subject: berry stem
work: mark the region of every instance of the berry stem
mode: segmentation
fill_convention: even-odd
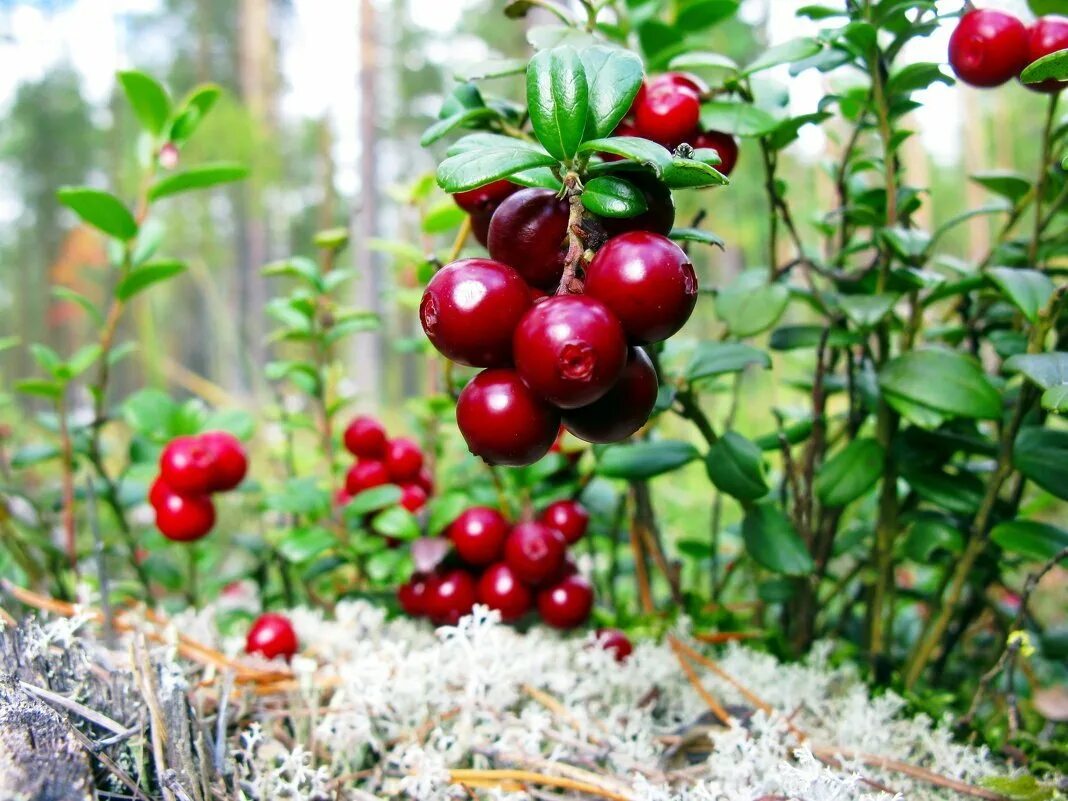
[[[569,245],[564,264],[564,268],[556,295],[579,294],[582,290],[582,282],[576,272],[585,250],[582,225],[584,217],[584,209],[581,199],[582,186],[577,175],[573,172],[567,174],[564,180],[566,194],[570,208],[568,223],[568,233]]]

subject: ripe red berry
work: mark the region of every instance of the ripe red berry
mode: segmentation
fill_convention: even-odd
[[[538,593],[537,600],[538,611],[545,623],[556,628],[565,629],[574,628],[584,623],[589,617],[593,604],[593,589],[589,582],[580,575],[572,575]]]
[[[204,494],[211,491],[214,478],[215,451],[199,437],[191,436],[182,436],[171,440],[161,453],[159,465],[161,478],[176,492],[189,495]]]
[[[413,513],[417,512],[424,507],[428,499],[428,493],[418,484],[413,484],[409,483],[401,486],[402,493],[399,502],[400,506]]]
[[[539,522],[532,521],[517,524],[509,534],[505,542],[504,551],[505,562],[523,582],[534,585],[553,577],[563,566],[566,553],[566,542],[562,534],[557,530]]]
[[[555,288],[561,277],[568,246],[569,203],[548,189],[526,188],[510,196],[498,207],[490,223],[488,235],[488,249],[492,258],[510,266],[530,285],[546,289]]]
[[[426,614],[426,602],[429,583],[429,579],[425,574],[416,573],[411,576],[407,582],[398,587],[397,594],[398,602],[405,613],[412,617],[420,617]]]
[[[621,441],[638,431],[647,421],[655,406],[659,390],[657,374],[650,359],[643,349],[632,346],[629,350],[627,364],[620,378],[606,394],[592,404],[581,408],[566,411],[563,415],[563,422],[568,431],[580,439],[593,443],[609,443]]]
[[[387,432],[380,422],[369,416],[358,416],[349,423],[344,432],[343,437],[345,448],[357,458],[381,460],[385,458],[387,442]]]
[[[696,131],[700,116],[700,95],[690,87],[671,80],[654,80],[649,83],[636,99],[634,106],[635,124],[641,136],[672,148],[691,137]]]
[[[433,346],[449,359],[470,366],[485,367],[510,365],[512,358],[512,335],[519,321],[531,304],[528,286],[515,270],[502,263],[488,259],[465,259],[451,263],[434,275],[423,294],[419,311],[422,326]]]
[[[603,302],[619,321],[631,342],[635,344],[650,344],[666,339],[678,331],[689,318],[696,304],[698,293],[696,273],[685,252],[669,238],[653,233],[634,231],[610,239],[595,256],[586,273],[585,288],[586,294]]]
[[[691,73],[673,72],[668,72],[655,77],[650,81],[650,85],[660,85],[664,84],[678,86],[686,88],[701,96],[708,92],[708,85],[701,79],[697,76]]]
[[[573,500],[561,500],[552,503],[544,509],[539,518],[541,522],[560,531],[569,545],[575,543],[585,535],[589,522],[589,513],[581,503]]]
[[[473,507],[461,513],[448,528],[447,535],[452,542],[460,558],[470,565],[480,566],[489,564],[499,559],[510,527],[508,522],[500,512],[488,507]]]
[[[390,482],[390,475],[384,462],[373,460],[363,460],[352,466],[347,472],[345,482],[345,488],[350,495],[354,496],[367,489],[386,484]]]
[[[519,186],[502,179],[467,191],[455,193],[453,199],[459,207],[470,214],[494,210],[503,200],[520,189]]]
[[[695,149],[710,148],[716,150],[720,160],[720,164],[716,166],[717,170],[726,176],[730,175],[736,165],[739,153],[739,147],[737,139],[730,134],[711,130],[698,135],[691,144]]]
[[[1023,67],[1049,54],[1068,48],[1068,17],[1056,15],[1048,15],[1039,18],[1027,31],[1027,56],[1024,60]],[[1037,84],[1025,84],[1029,89],[1047,93],[1056,93],[1068,86],[1068,82],[1050,79]]]
[[[633,646],[630,640],[622,631],[612,628],[600,628],[596,633],[598,645],[604,650],[612,653],[617,662],[623,663],[633,651]]]
[[[470,451],[491,464],[510,465],[528,465],[538,460],[547,453],[558,431],[560,413],[535,395],[514,370],[492,369],[484,371],[471,380],[460,394],[456,409],[457,423]]]
[[[211,498],[206,495],[181,495],[171,490],[161,493],[163,497],[155,508],[155,518],[156,526],[164,537],[173,541],[188,542],[200,539],[210,532],[215,522],[215,509]]]
[[[507,622],[519,619],[531,609],[533,600],[531,592],[520,580],[511,568],[506,563],[498,563],[487,568],[478,582],[477,595],[479,602],[500,612],[502,621]]]
[[[391,479],[395,483],[412,482],[418,479],[419,473],[423,466],[424,457],[418,444],[407,438],[396,438],[388,443],[385,463]]]
[[[269,659],[281,656],[288,660],[298,651],[298,641],[295,631],[290,621],[285,616],[275,613],[265,613],[255,620],[247,635],[246,644],[246,653],[259,653]]]
[[[673,228],[675,219],[675,209],[670,189],[662,182],[650,173],[645,171],[633,171],[620,176],[626,180],[641,191],[646,201],[647,210],[631,218],[601,218],[600,222],[606,234],[611,237],[631,231],[639,230],[668,235]]]
[[[461,570],[453,570],[442,575],[431,578],[427,587],[425,603],[426,613],[434,623],[441,625],[455,625],[459,619],[470,612],[476,601],[476,589],[474,580],[468,572]]]
[[[976,87],[991,87],[1000,85],[1017,76],[1027,63],[1028,45],[1027,32],[1022,23],[1012,15],[992,9],[977,9],[969,11],[963,15],[950,37],[948,55],[950,64],[956,75],[963,81]]]
[[[246,453],[240,441],[233,435],[224,431],[209,431],[200,435],[201,441],[213,451],[214,457],[212,473],[211,491],[228,491],[234,489],[243,481],[248,469],[248,461]]]
[[[424,466],[419,472],[415,482],[422,488],[428,497],[434,493],[434,482],[433,477],[429,469]]]
[[[557,295],[532,307],[523,318],[515,332],[514,355],[517,371],[528,385],[543,398],[562,408],[574,408],[591,403],[604,394],[619,377],[626,361],[626,342],[620,322],[602,302],[588,295]]]
[[[168,486],[159,475],[157,476],[150,487],[147,498],[148,502],[153,508],[157,508],[164,503],[165,500],[169,495],[174,493],[173,489]]]

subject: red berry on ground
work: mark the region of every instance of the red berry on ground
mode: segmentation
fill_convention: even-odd
[[[534,394],[514,370],[492,369],[484,371],[471,380],[460,394],[456,409],[457,423],[470,451],[491,464],[520,466],[534,463],[548,452],[557,433],[560,419],[558,411]]]
[[[596,633],[598,645],[604,650],[613,654],[617,662],[623,663],[633,651],[633,646],[630,640],[622,631],[612,628],[600,628]]]
[[[635,124],[641,135],[671,149],[695,135],[700,118],[700,101],[698,93],[691,88],[674,82],[653,80],[636,99],[634,107]]]
[[[295,631],[290,621],[285,616],[275,613],[265,613],[255,620],[248,633],[246,641],[246,653],[258,653],[269,659],[281,656],[288,660],[298,651],[298,641]]]
[[[580,575],[572,575],[538,593],[537,600],[538,611],[545,623],[555,628],[564,629],[574,628],[586,622],[593,607],[593,589],[589,582]]]
[[[569,202],[560,198],[550,189],[528,188],[515,193],[502,202],[493,215],[488,232],[488,249],[492,258],[510,266],[530,285],[547,289],[556,287],[561,277],[568,245]]]
[[[353,465],[347,472],[345,482],[345,488],[350,495],[354,496],[367,489],[390,483],[390,475],[384,462],[373,460],[362,460]]]
[[[1027,55],[1023,67],[1045,56],[1068,48],[1068,17],[1056,15],[1048,15],[1039,18],[1027,31]],[[1025,84],[1029,89],[1047,93],[1056,93],[1068,87],[1068,82],[1050,79],[1037,84]]]
[[[581,503],[573,500],[561,500],[552,503],[544,509],[539,518],[541,522],[560,531],[569,545],[575,543],[585,535],[589,522],[589,513]]]
[[[581,408],[566,411],[563,415],[564,426],[575,436],[588,442],[601,444],[621,441],[635,433],[646,423],[656,404],[659,389],[656,371],[649,357],[642,348],[632,347],[629,351],[627,364],[620,378],[606,394],[592,404]]]
[[[716,150],[720,160],[720,164],[716,166],[717,170],[726,176],[730,175],[736,165],[739,153],[739,145],[737,139],[730,134],[718,131],[707,131],[698,135],[691,144],[695,149],[710,148]]]
[[[214,473],[215,455],[214,449],[197,436],[181,436],[170,441],[161,453],[159,465],[161,478],[177,493],[196,495],[210,492],[215,477]]]
[[[489,564],[499,559],[510,527],[509,523],[498,510],[487,507],[473,507],[464,511],[450,524],[447,533],[461,559],[470,565],[481,566]]]
[[[401,487],[402,492],[399,504],[404,508],[413,513],[417,512],[424,507],[428,499],[428,495],[421,485],[417,484],[403,484]]]
[[[453,570],[442,575],[431,578],[427,587],[425,605],[426,613],[434,623],[441,625],[454,625],[464,616],[469,614],[476,601],[476,586],[471,574],[462,570]]]
[[[387,438],[386,430],[380,422],[369,416],[358,416],[349,423],[344,432],[343,437],[345,448],[359,459],[373,459],[380,460],[384,459],[386,454]]]
[[[494,209],[505,199],[512,194],[520,190],[519,186],[502,179],[467,191],[455,193],[453,199],[459,207],[470,214],[482,212]]]
[[[514,355],[517,371],[525,382],[541,397],[561,408],[574,408],[591,403],[606,393],[622,372],[626,359],[626,341],[620,322],[602,302],[588,295],[556,295],[532,307],[523,318],[515,332]]]
[[[487,568],[478,582],[477,591],[478,602],[500,612],[502,621],[509,622],[519,619],[531,609],[533,601],[532,593],[506,563],[497,563]]]
[[[634,231],[610,239],[595,256],[586,273],[585,288],[587,295],[601,301],[620,322],[632,344],[649,344],[665,340],[679,330],[689,318],[697,302],[698,286],[696,275],[687,255],[676,243],[664,236],[646,232]]]
[[[200,539],[208,534],[214,525],[216,516],[213,502],[208,495],[180,495],[172,490],[166,494],[155,508],[155,518],[156,526],[164,537],[173,541],[188,542]]]
[[[212,491],[228,491],[237,487],[244,480],[248,467],[248,459],[244,448],[239,440],[234,435],[224,431],[209,431],[200,435],[200,440],[214,452]]]
[[[566,552],[566,541],[559,531],[540,522],[531,521],[517,524],[509,534],[505,542],[504,551],[505,562],[524,583],[535,585],[554,577],[564,564]]]
[[[147,497],[148,503],[155,508],[159,507],[169,495],[174,493],[173,489],[168,486],[160,476],[157,476],[150,488]]]
[[[388,443],[385,464],[393,483],[411,482],[416,481],[423,466],[424,459],[422,451],[418,444],[407,438],[396,438]]]
[[[490,259],[464,259],[449,264],[433,276],[424,293],[419,308],[420,321],[428,338],[437,350],[451,360],[466,365],[480,367],[505,366],[512,363],[512,334],[531,303],[528,286],[514,269],[504,264]]]
[[[1012,15],[992,9],[976,9],[967,12],[962,16],[950,38],[948,52],[949,62],[954,72],[962,81],[977,87],[994,87],[1005,83],[1019,74],[1028,61],[1028,34],[1022,23]]]
[[[407,582],[398,587],[397,594],[398,602],[405,613],[412,617],[420,617],[426,614],[426,601],[430,578],[423,574],[416,573],[411,576]]]

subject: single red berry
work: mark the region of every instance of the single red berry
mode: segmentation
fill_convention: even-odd
[[[1068,17],[1057,15],[1048,15],[1039,18],[1027,31],[1027,54],[1023,67],[1045,56],[1068,48]],[[1047,93],[1056,93],[1068,86],[1068,81],[1059,81],[1055,79],[1050,79],[1037,84],[1025,84],[1029,89]]]
[[[564,629],[574,628],[586,622],[593,607],[593,589],[589,582],[580,575],[572,575],[538,593],[537,600],[538,611],[545,623],[555,628]]]
[[[238,438],[226,431],[209,431],[200,435],[201,442],[213,450],[214,456],[211,491],[228,491],[237,487],[244,480],[248,467],[248,459],[244,448]]]
[[[247,635],[246,644],[246,653],[258,653],[269,659],[281,656],[288,660],[298,651],[298,641],[296,633],[289,619],[278,613],[265,613],[255,620]]]
[[[682,87],[694,92],[700,97],[708,93],[709,89],[708,85],[700,78],[692,73],[674,72],[667,72],[650,79],[649,83],[651,87],[655,86],[668,85]]]
[[[350,495],[354,496],[367,489],[390,483],[390,475],[384,462],[373,460],[362,460],[353,465],[347,472],[345,482],[345,488]]]
[[[492,258],[510,266],[530,285],[543,288],[555,288],[561,277],[568,248],[568,224],[570,209],[568,201],[557,197],[556,193],[549,189],[527,188],[513,194],[500,204],[491,221],[488,234],[488,249]]]
[[[182,436],[171,440],[161,453],[159,465],[161,478],[177,493],[196,495],[210,492],[215,478],[214,471],[215,458],[214,449],[197,436]]]
[[[491,464],[518,466],[532,464],[547,453],[558,431],[559,421],[558,411],[535,395],[514,370],[492,369],[483,371],[468,383],[458,398],[456,410],[457,424],[471,452]]]
[[[581,503],[573,500],[561,500],[552,503],[544,509],[539,518],[541,522],[560,531],[569,545],[575,543],[585,535],[589,522],[589,513]]]
[[[592,404],[578,409],[569,410],[563,414],[563,422],[568,431],[580,439],[593,443],[609,443],[621,441],[638,431],[647,421],[655,406],[659,390],[657,373],[649,357],[642,348],[632,347],[629,351],[627,364],[620,378],[606,394]]]
[[[601,628],[596,631],[597,643],[602,649],[613,654],[617,662],[623,663],[633,651],[633,646],[630,640],[622,631],[612,628]]]
[[[626,362],[626,345],[624,333],[619,321],[604,303],[588,295],[557,295],[532,307],[520,322],[515,334],[513,351],[517,370],[522,378],[537,394],[560,408],[574,408],[591,403],[604,394],[618,378]]]
[[[453,570],[440,576],[436,576],[429,581],[426,593],[425,605],[426,613],[434,623],[441,625],[455,625],[461,617],[469,614],[476,601],[476,589],[475,582],[470,573],[462,570]]]
[[[950,38],[948,52],[949,62],[957,77],[969,84],[979,87],[994,87],[1005,83],[1018,75],[1027,63],[1028,47],[1028,34],[1022,23],[1012,15],[992,9],[976,9],[967,12],[960,19]]]
[[[418,444],[407,438],[396,438],[388,443],[385,464],[393,483],[411,482],[416,481],[423,466],[424,459],[422,451]]]
[[[519,186],[502,179],[467,191],[455,193],[453,199],[459,207],[470,214],[482,212],[494,209],[505,199],[512,194],[520,190]]]
[[[164,537],[173,541],[187,542],[200,539],[210,532],[215,522],[215,509],[211,498],[206,495],[180,495],[172,490],[161,493],[163,497],[155,508],[155,516],[156,526]]]
[[[433,476],[428,467],[424,466],[419,472],[415,481],[424,491],[428,497],[433,495],[435,486]]]
[[[710,148],[716,150],[720,160],[720,164],[716,166],[717,171],[728,177],[736,165],[739,153],[739,147],[737,139],[730,134],[718,131],[707,131],[698,135],[691,144],[696,149]]]
[[[418,484],[409,483],[401,485],[402,494],[399,503],[402,507],[413,513],[417,512],[424,507],[428,499],[428,493]]]
[[[499,511],[488,507],[472,507],[461,513],[448,528],[447,535],[452,542],[460,558],[470,565],[480,566],[489,564],[500,558],[501,552],[510,527],[509,523]]]
[[[624,173],[619,176],[641,191],[646,201],[647,210],[631,218],[600,218],[600,224],[609,238],[631,231],[641,230],[666,235],[673,229],[675,218],[675,209],[670,189],[650,172],[642,170]]]
[[[411,576],[407,582],[398,587],[397,594],[398,601],[404,612],[411,617],[420,617],[426,614],[426,602],[430,578],[424,574],[416,573]]]
[[[477,212],[470,215],[471,230],[472,234],[478,243],[484,247],[488,246],[488,234],[489,228],[492,218],[492,212]]]
[[[150,487],[147,498],[148,502],[153,508],[157,508],[162,505],[167,497],[174,492],[172,488],[168,486],[161,476],[157,476]]]
[[[642,137],[655,141],[670,149],[685,141],[696,133],[700,117],[700,103],[699,94],[688,86],[669,81],[652,81],[639,95],[634,105],[635,124]]]
[[[502,621],[509,622],[522,618],[531,608],[533,600],[531,592],[506,563],[497,563],[487,568],[478,582],[477,591],[478,602],[500,612]]]
[[[386,430],[380,422],[369,416],[358,416],[349,423],[344,432],[343,437],[345,448],[357,458],[380,460],[384,459],[386,454],[387,438]]]
[[[648,232],[634,231],[610,239],[595,256],[586,273],[585,293],[603,302],[620,322],[630,341],[635,344],[649,344],[665,340],[679,330],[689,318],[697,302],[698,286],[695,271],[686,254],[676,243],[666,237]]]
[[[514,269],[504,264],[488,259],[465,259],[451,263],[434,275],[423,294],[419,311],[421,323],[427,336],[436,349],[452,361],[471,366],[484,367],[510,365],[512,359],[511,344],[514,330],[531,303],[528,286]]]
[[[563,566],[566,553],[566,541],[559,531],[539,522],[531,521],[517,524],[508,535],[504,547],[504,557],[507,564],[522,581],[529,584],[536,585],[554,576]]]

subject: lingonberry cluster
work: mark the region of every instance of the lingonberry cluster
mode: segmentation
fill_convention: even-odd
[[[266,613],[261,615],[254,621],[247,634],[246,641],[246,654],[258,653],[269,659],[282,656],[288,661],[298,650],[298,640],[295,630],[287,617],[277,613]]]
[[[400,505],[412,513],[422,509],[433,492],[433,479],[425,464],[425,457],[420,447],[410,439],[400,437],[390,440],[384,427],[380,422],[369,416],[359,416],[352,420],[344,431],[343,439],[346,449],[358,459],[347,472],[344,486],[337,494],[338,505],[342,506],[364,491],[381,485],[394,484],[401,488]]]
[[[1068,48],[1068,17],[1053,15],[1043,16],[1028,28],[1013,15],[998,10],[969,8],[962,16],[950,39],[949,46],[949,62],[958,78],[971,85],[985,88],[999,86],[1020,75],[1021,71],[1031,63],[1049,54]],[[1068,86],[1068,82],[1052,79],[1024,86],[1039,92],[1056,93]]]
[[[235,489],[245,477],[248,465],[247,456],[239,440],[231,434],[221,431],[212,431],[193,436],[181,436],[170,441],[162,451],[159,462],[159,473],[151,487],[148,498],[155,512],[156,526],[166,538],[176,541],[195,541],[207,535],[214,526],[216,514],[211,494]]]
[[[397,591],[398,600],[403,610],[412,617],[427,617],[436,624],[454,624],[478,602],[499,611],[503,622],[516,622],[535,610],[542,621],[555,628],[572,629],[585,623],[591,612],[594,596],[591,584],[579,574],[567,550],[585,535],[589,520],[588,511],[577,501],[563,500],[548,505],[537,518],[512,525],[499,510],[484,506],[472,507],[463,512],[449,525],[444,534],[451,542],[452,550],[432,573],[415,573]]]

